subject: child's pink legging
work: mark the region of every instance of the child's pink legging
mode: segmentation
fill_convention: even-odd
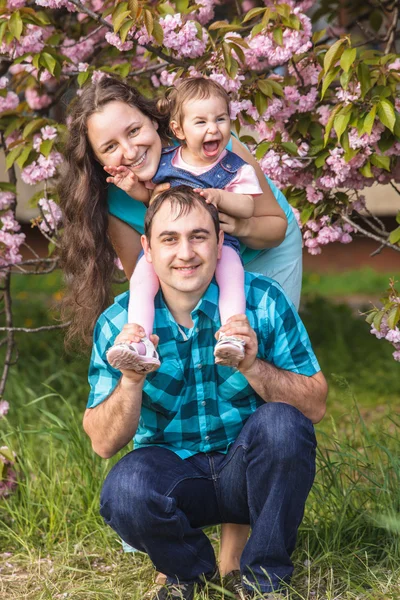
[[[221,324],[223,326],[231,316],[245,313],[246,305],[244,286],[244,270],[240,258],[234,249],[228,246],[223,246],[220,260],[218,260],[215,274],[220,293],[219,300],[219,308]],[[153,331],[155,311],[154,306],[154,298],[159,289],[159,281],[154,271],[152,264],[147,262],[143,255],[136,266],[130,281],[130,297],[128,311],[128,322],[137,324],[143,327],[148,338]]]

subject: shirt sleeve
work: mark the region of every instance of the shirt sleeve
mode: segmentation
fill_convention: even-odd
[[[312,376],[321,370],[319,364],[312,348],[308,334],[295,308],[280,286],[275,281],[268,292],[266,316],[261,328],[262,333],[261,352],[263,358],[281,369],[308,376]]]
[[[93,408],[101,403],[108,398],[115,388],[120,378],[120,372],[112,368],[106,360],[106,351],[112,345],[117,333],[110,325],[109,321],[102,315],[99,319],[95,327],[94,334],[94,340],[91,357],[88,377],[90,388],[89,399],[88,397],[87,408]]]
[[[251,165],[245,164],[238,171],[236,175],[232,180],[225,188],[226,191],[237,193],[253,195],[259,195],[263,193],[259,183],[257,175],[254,169]]]

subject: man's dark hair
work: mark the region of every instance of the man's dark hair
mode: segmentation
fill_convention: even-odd
[[[220,228],[218,212],[214,205],[206,203],[203,197],[198,193],[194,192],[191,187],[184,185],[179,185],[163,192],[159,194],[149,207],[146,213],[144,225],[144,233],[150,244],[151,229],[152,221],[155,215],[165,201],[170,202],[172,208],[177,208],[177,218],[187,214],[196,206],[200,206],[206,210],[211,216],[215,229],[218,240]]]

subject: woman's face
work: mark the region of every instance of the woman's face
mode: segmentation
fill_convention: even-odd
[[[120,101],[114,101],[105,105],[102,110],[91,115],[87,122],[88,139],[97,158],[103,166],[127,166],[135,173],[140,181],[150,181],[155,174],[160,161],[162,145],[157,131],[158,124],[145,115],[137,108]]]

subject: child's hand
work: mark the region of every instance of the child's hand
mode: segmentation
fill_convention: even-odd
[[[111,176],[107,177],[106,181],[115,185],[130,195],[131,195],[140,183],[138,179],[136,174],[131,171],[128,167],[122,165],[118,167],[110,166],[104,166],[104,170]]]
[[[221,201],[221,190],[217,189],[209,188],[206,189],[202,188],[195,188],[193,191],[200,194],[205,199],[206,203],[211,204],[212,204],[216,207],[218,207]]]

